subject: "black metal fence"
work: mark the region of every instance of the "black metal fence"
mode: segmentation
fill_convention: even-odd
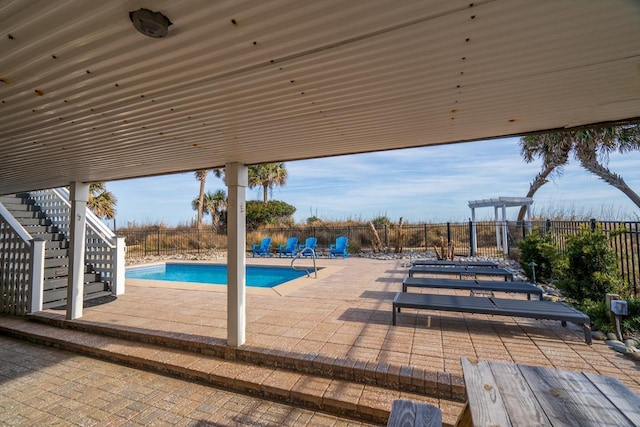
[[[169,255],[177,253],[197,254],[215,250],[225,251],[227,247],[227,236],[208,229],[199,230],[190,228],[170,229],[157,229],[145,230],[118,230],[117,234],[126,237],[127,257],[141,257],[149,255]],[[470,256],[470,225],[466,223],[404,225],[401,229],[396,225],[382,225],[375,227],[385,251],[433,251],[451,243],[457,256]],[[339,236],[347,236],[349,240],[349,252],[354,253],[373,251],[374,233],[370,226],[351,226],[337,227],[315,226],[269,228],[248,232],[247,243],[249,250],[252,243],[259,243],[262,238],[268,236],[272,238],[272,247],[276,247],[294,235],[303,243],[307,237],[317,237],[318,249],[328,248],[329,244],[334,243]],[[478,254],[490,256],[501,256],[502,252],[495,247],[495,222],[476,223],[478,239]]]
[[[272,237],[272,247],[276,248],[290,237],[295,235],[302,244],[307,237],[317,237],[318,248],[321,253],[340,236],[347,236],[349,240],[349,252],[355,254],[373,251],[376,233],[386,252],[406,251],[441,251],[443,247],[452,246],[454,254],[458,256],[470,256],[474,255],[517,258],[517,246],[529,231],[535,229],[542,233],[550,233],[562,253],[565,249],[566,236],[578,234],[582,227],[596,228],[599,223],[604,233],[612,234],[611,244],[616,253],[622,275],[637,291],[640,287],[640,222],[599,221],[553,221],[547,220],[522,223],[493,221],[475,222],[475,234],[471,222],[409,225],[377,225],[374,232],[368,225],[358,225],[338,227],[319,226],[269,227],[247,233],[248,251],[253,243],[259,243],[264,236]],[[227,251],[227,236],[208,229],[177,228],[179,229],[118,230],[118,234],[126,238],[127,257],[141,257],[150,255],[201,254],[213,251]]]
[[[616,254],[620,271],[623,277],[632,287],[636,295],[640,289],[640,222],[598,221],[592,219],[587,221],[545,221],[533,222],[532,226],[542,234],[550,234],[562,254],[566,251],[566,240],[568,236],[577,235],[582,229],[587,228],[591,230],[601,229],[603,233],[607,234],[612,248]]]

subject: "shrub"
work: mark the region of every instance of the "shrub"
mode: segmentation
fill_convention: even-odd
[[[247,229],[253,230],[262,225],[270,224],[284,221],[290,218],[296,210],[296,208],[282,201],[272,200],[265,203],[260,201],[252,200],[246,202],[246,221]]]
[[[614,328],[610,321],[609,310],[604,300],[596,302],[589,300],[584,300],[580,306],[580,310],[589,316],[592,324],[595,328],[604,332],[615,332]],[[628,316],[623,317],[621,323],[621,327],[623,335],[636,335],[640,334],[640,298],[633,296],[625,299],[628,305]]]
[[[350,254],[356,254],[362,252],[362,248],[361,243],[356,239],[350,239],[347,246],[347,249]]]
[[[623,330],[624,331],[631,335],[636,335],[640,334],[640,298],[633,296],[626,299],[628,306],[628,316],[624,318],[621,325]]]
[[[593,230],[583,227],[577,235],[566,237],[566,256],[562,266],[562,273],[558,285],[564,291],[565,295],[578,301],[589,299],[593,301],[603,301],[606,293],[623,291],[624,286],[617,265],[616,255],[609,245],[609,238],[599,226]]]
[[[604,299],[595,302],[589,299],[582,301],[579,307],[580,310],[589,316],[591,324],[598,330],[605,332],[612,332],[613,328],[610,321],[609,310]]]
[[[371,222],[376,226],[380,226],[387,225],[391,224],[391,222],[387,215],[379,215],[374,218],[373,218]]]
[[[535,270],[536,281],[545,282],[549,282],[554,278],[554,274],[559,258],[558,251],[550,235],[542,236],[536,228],[523,239],[519,245],[520,257],[519,262],[525,274],[529,280],[533,280],[533,271],[529,263],[532,262],[536,263]]]
[[[321,224],[322,222],[322,221],[319,217],[315,216],[311,216],[306,219],[306,224],[308,225],[312,225]]]

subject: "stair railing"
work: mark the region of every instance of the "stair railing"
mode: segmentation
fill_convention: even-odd
[[[0,252],[0,312],[15,315],[24,315],[42,310],[44,274],[45,246],[45,240],[38,238],[34,239],[0,202],[0,246],[4,250]]]
[[[85,243],[85,263],[92,265],[95,271],[101,275],[101,280],[110,282],[113,294],[119,295],[124,293],[125,256],[124,258],[125,246],[124,237],[118,237],[91,211],[87,209],[86,220],[87,225]],[[69,238],[71,205],[69,197],[69,191],[65,188],[57,188],[30,192],[30,196],[58,229]]]

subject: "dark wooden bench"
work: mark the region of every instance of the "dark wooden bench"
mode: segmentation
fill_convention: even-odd
[[[396,399],[393,403],[387,427],[409,427],[413,426],[438,427],[442,427],[442,415],[440,409],[432,405],[404,399]]]
[[[473,267],[494,268],[498,268],[498,263],[491,261],[465,261],[461,260],[457,261],[451,260],[437,260],[421,259],[417,259],[412,261],[412,265],[419,266],[443,266],[466,267]]]
[[[591,345],[592,341],[589,316],[562,303],[547,301],[534,301],[464,296],[422,294],[398,292],[394,298],[392,307],[393,311],[392,322],[396,326],[396,314],[403,308],[425,309],[458,312],[465,312],[483,314],[541,319],[561,321],[564,327],[568,321],[582,326],[586,343]]]
[[[532,294],[537,295],[539,300],[542,300],[543,290],[531,283],[527,282],[514,281],[506,282],[502,281],[480,280],[463,280],[414,277],[408,277],[403,280],[402,292],[407,292],[409,287],[423,288],[468,290],[473,291],[490,291],[516,293],[526,293],[529,299]]]
[[[508,280],[513,280],[513,273],[505,269],[501,268],[469,267],[437,266],[421,266],[415,265],[410,267],[408,271],[410,278],[417,274],[455,275],[460,277],[465,276],[486,276],[503,277],[505,281]]]

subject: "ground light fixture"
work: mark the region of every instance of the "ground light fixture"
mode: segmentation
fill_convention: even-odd
[[[166,16],[159,12],[154,12],[148,9],[142,8],[132,12],[129,12],[129,16],[135,28],[141,33],[149,37],[156,38],[164,38],[168,33],[168,27],[173,24]]]
[[[538,265],[534,262],[532,261],[527,264],[530,266],[532,270],[532,280],[534,284],[536,284],[535,267]]]

